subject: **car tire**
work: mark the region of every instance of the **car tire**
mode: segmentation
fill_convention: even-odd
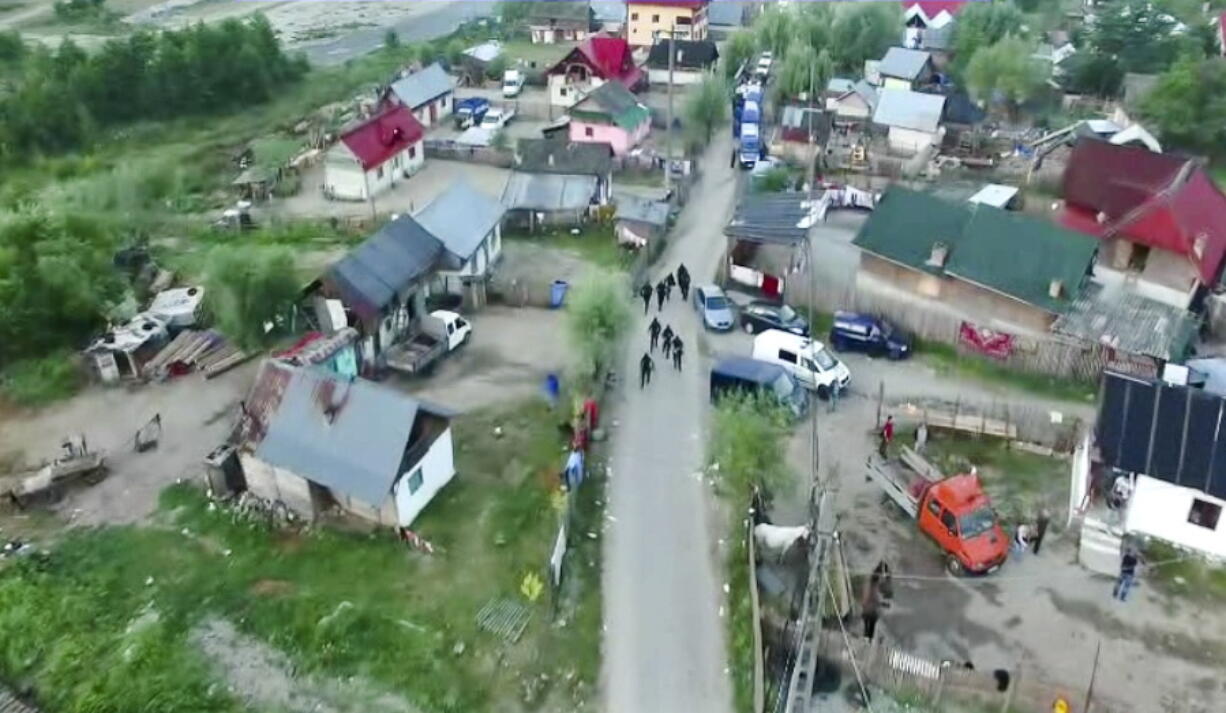
[[[751,335],[755,333],[755,328],[752,322],[747,321],[743,323],[743,328],[746,333]]]
[[[816,391],[816,394],[819,399],[825,401],[829,399],[830,395],[830,390],[829,386],[825,385],[819,385]]]
[[[946,557],[946,569],[950,575],[957,577],[961,577],[965,575],[966,571],[961,562],[955,555],[951,554]]]

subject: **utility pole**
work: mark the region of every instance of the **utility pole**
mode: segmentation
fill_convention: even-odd
[[[665,191],[671,191],[672,185],[671,166],[672,168],[674,111],[673,92],[674,68],[675,61],[674,32],[672,28],[668,32],[668,71],[667,94],[667,142],[665,158]]]

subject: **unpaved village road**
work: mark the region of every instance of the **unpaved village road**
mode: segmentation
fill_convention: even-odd
[[[676,713],[682,711],[726,713],[732,710],[720,606],[723,595],[715,546],[718,526],[710,516],[709,490],[693,475],[701,470],[706,454],[707,384],[698,356],[700,336],[696,315],[674,289],[672,302],[665,304],[661,320],[680,333],[685,346],[685,370],[678,374],[656,351],[656,375],[646,390],[638,389],[638,362],[648,342],[641,302],[637,303],[621,371],[621,397],[612,415],[621,422],[613,431],[609,514],[611,521],[605,544],[604,604],[605,636],[604,672],[605,710],[611,713]],[[704,173],[685,208],[657,272],[671,271],[683,261],[698,285],[713,278],[722,248],[722,229],[735,202],[736,176],[727,165],[731,139],[721,131],[702,161]]]

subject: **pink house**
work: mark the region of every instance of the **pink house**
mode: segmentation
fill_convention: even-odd
[[[606,143],[610,145],[615,155],[623,155],[641,143],[650,132],[651,120],[650,111],[642,104],[623,86],[617,83],[610,82],[601,85],[573,106],[570,111],[569,138],[574,143]]]

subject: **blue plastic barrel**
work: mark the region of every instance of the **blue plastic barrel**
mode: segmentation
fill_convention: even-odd
[[[555,280],[551,286],[551,295],[550,304],[551,308],[558,308],[562,306],[569,286],[567,282],[560,280]]]

